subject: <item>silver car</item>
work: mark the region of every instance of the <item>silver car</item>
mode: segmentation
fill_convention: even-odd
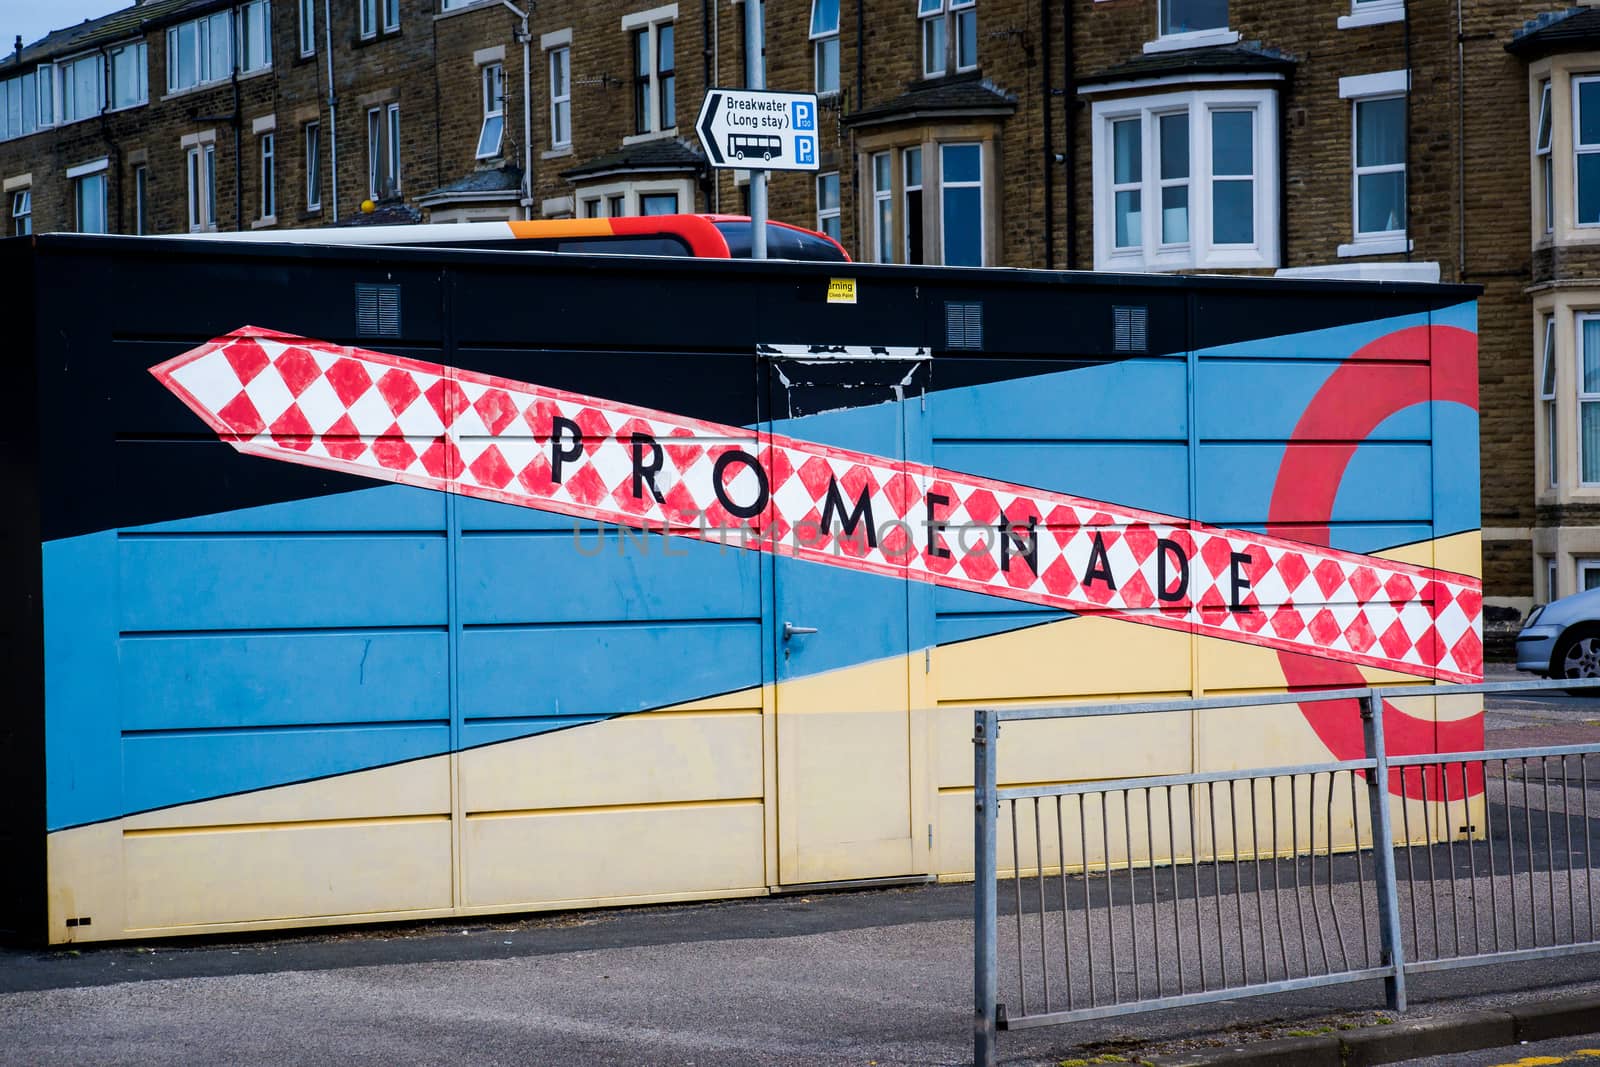
[[[1533,611],[1516,638],[1517,668],[1553,678],[1591,679],[1600,677],[1600,587],[1563,597]]]

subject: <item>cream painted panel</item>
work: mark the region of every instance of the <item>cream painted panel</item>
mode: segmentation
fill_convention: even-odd
[[[940,647],[933,652],[941,704],[993,701],[1034,701],[1073,697],[1135,693],[1187,695],[1190,690],[1189,635],[1160,628],[1091,616],[1084,616],[1036,627]]]
[[[452,905],[450,821],[445,817],[390,821],[268,826],[217,831],[155,831],[126,835],[123,843],[129,929],[306,917],[445,908]]]
[[[450,812],[449,756],[438,756],[386,767],[345,774],[325,779],[258,790],[240,795],[198,802],[129,817],[120,824],[130,830],[203,826],[226,826],[275,822],[291,822],[446,814]]]
[[[581,899],[596,900],[632,896],[745,889],[764,886],[763,805],[755,802],[731,802],[714,804],[469,817],[463,826],[465,907],[544,903]]]
[[[122,835],[119,823],[107,822],[53,832],[47,837],[48,893],[48,936],[51,943],[78,940],[85,941],[117,936],[123,930],[125,901],[122,889]],[[65,919],[84,917],[92,919],[90,927],[66,927]]]
[[[578,728],[471,749],[460,754],[462,805],[467,813],[729,799],[758,798],[763,795],[761,718],[759,710],[631,715]],[[750,691],[746,700],[758,703],[760,691]]]

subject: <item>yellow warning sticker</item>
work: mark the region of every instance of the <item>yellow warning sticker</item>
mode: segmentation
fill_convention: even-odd
[[[853,304],[857,302],[856,280],[852,278],[831,278],[828,285],[827,296],[827,302]]]

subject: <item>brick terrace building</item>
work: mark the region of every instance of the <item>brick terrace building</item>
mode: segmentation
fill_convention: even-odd
[[[1490,611],[1511,622],[1536,601],[1600,581],[1600,77],[1600,12],[1526,0],[1465,0],[1410,18],[1405,0],[1346,0],[1339,5],[1241,0],[772,0],[765,13],[767,79],[775,89],[816,89],[823,98],[822,172],[773,176],[772,216],[834,233],[859,260],[1116,270],[1364,270],[1408,260],[1424,275],[1480,284],[1484,552]],[[706,87],[745,83],[742,0],[686,2],[543,0],[527,22],[503,0],[145,0],[122,12],[54,33],[0,61],[0,170],[9,232],[71,228],[134,233],[263,229],[371,222],[747,210],[745,175],[707,169],[690,127]]]

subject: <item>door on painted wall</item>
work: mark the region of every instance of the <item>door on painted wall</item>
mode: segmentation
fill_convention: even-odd
[[[877,476],[843,459],[820,468],[815,459],[786,494],[781,485],[774,489],[775,507],[797,527],[774,559],[779,883],[790,884],[891,877],[927,871],[926,747],[911,696],[922,692],[921,615],[930,610],[926,587],[894,575],[795,558],[793,539],[813,539],[819,549],[864,555],[908,534],[891,526]],[[925,461],[930,449],[925,397],[931,363],[919,355],[913,358],[771,358],[767,362],[772,433],[868,454],[898,463]]]

